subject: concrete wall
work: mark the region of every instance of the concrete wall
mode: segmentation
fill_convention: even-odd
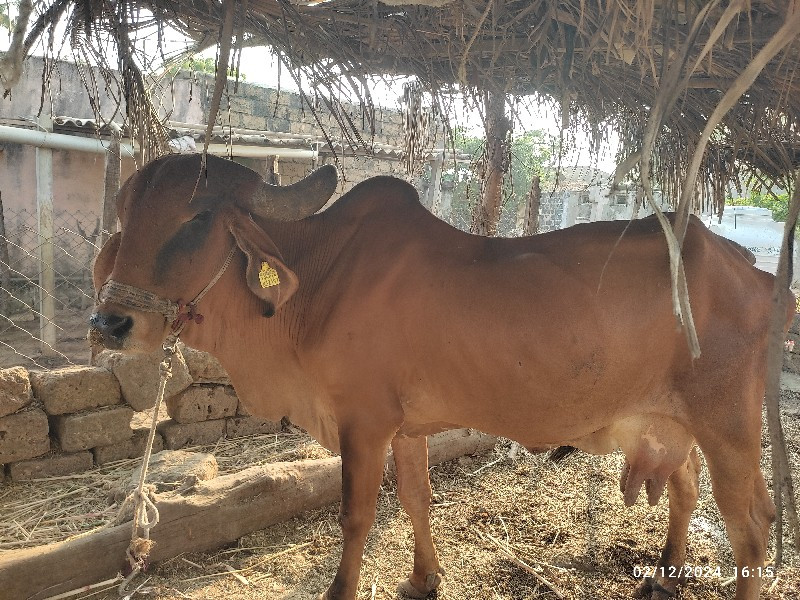
[[[104,84],[106,77],[97,69],[80,68],[70,63],[58,63],[53,72],[49,94],[42,100],[42,79],[44,64],[42,59],[34,57],[25,62],[22,78],[8,99],[0,99],[0,121],[7,122],[22,119],[33,119],[40,110],[45,114],[83,118],[97,117],[89,101],[82,79],[98,81],[99,107],[102,117],[120,122],[124,109],[118,108],[115,98],[120,96],[115,83]],[[316,136],[322,132],[308,105],[298,94],[283,92],[252,84],[240,83],[236,94],[224,100],[220,120],[226,127],[241,128],[301,135]],[[56,213],[60,211],[100,214],[103,188],[104,157],[99,154],[58,151],[54,154],[54,206]],[[4,205],[10,214],[22,209],[35,211],[35,148],[6,143],[0,145],[0,189]],[[171,84],[160,86],[160,104],[163,115],[174,121],[193,124],[204,124],[213,87],[213,75],[181,72]],[[365,141],[399,146],[404,138],[400,110],[379,108],[368,114],[362,106],[346,106],[347,115],[352,122],[363,126],[360,133]],[[389,174],[406,177],[400,160],[384,160],[355,155],[340,156],[344,182],[339,191],[344,192],[358,182],[374,174]],[[309,160],[279,161],[284,183],[292,183],[314,168]],[[318,115],[332,141],[341,142],[343,136],[329,110],[322,103],[318,108]],[[132,160],[124,160],[122,180],[133,172],[135,166]],[[369,124],[371,118],[376,124],[373,138]],[[256,161],[243,161],[257,168]],[[94,226],[88,218],[86,226]]]

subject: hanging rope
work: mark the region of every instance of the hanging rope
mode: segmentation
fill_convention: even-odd
[[[149,531],[158,524],[160,517],[158,509],[154,502],[152,488],[145,490],[145,486],[148,468],[153,446],[160,408],[164,397],[167,383],[172,375],[172,361],[177,351],[178,335],[170,334],[163,346],[164,357],[159,366],[160,381],[148,438],[146,445],[138,484],[136,490],[126,498],[120,508],[120,516],[126,512],[131,503],[134,505],[134,512],[131,541],[126,551],[126,555],[131,571],[119,586],[118,590],[120,597],[129,596],[128,587],[135,577],[147,568],[149,555],[153,545]]]

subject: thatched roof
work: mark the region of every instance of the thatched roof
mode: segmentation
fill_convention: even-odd
[[[786,183],[800,153],[800,23],[797,3],[787,0],[562,0],[293,0],[252,0],[236,2],[155,0],[102,3],[89,0],[51,0],[47,11],[34,18],[26,47],[60,15],[71,14],[70,34],[74,43],[99,49],[97,30],[108,31],[121,49],[123,71],[145,60],[127,56],[130,40],[146,26],[170,24],[192,39],[198,51],[224,39],[233,40],[234,64],[236,47],[268,44],[278,51],[287,66],[308,76],[323,92],[348,87],[369,104],[371,99],[362,84],[368,75],[413,75],[438,103],[443,96],[458,89],[474,93],[490,90],[516,96],[533,95],[558,107],[566,130],[583,129],[595,137],[605,136],[602,123],[609,123],[620,133],[622,157],[652,156],[651,166],[662,189],[676,200],[694,149],[708,142],[698,168],[704,191],[712,190],[715,203],[721,203],[725,184],[740,177],[739,167],[757,167],[759,174]],[[700,136],[727,91],[735,103],[705,139]],[[227,35],[222,35],[226,6],[233,7]],[[133,73],[128,89],[136,93],[137,74]],[[746,79],[748,65],[755,72],[752,86]]]

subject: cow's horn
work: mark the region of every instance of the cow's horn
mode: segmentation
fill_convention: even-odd
[[[303,179],[293,184],[286,186],[280,186],[264,183],[259,193],[252,198],[249,208],[253,213],[266,218],[283,221],[297,221],[313,214],[326,204],[335,191],[338,180],[336,168],[332,165],[324,165],[311,173]]]

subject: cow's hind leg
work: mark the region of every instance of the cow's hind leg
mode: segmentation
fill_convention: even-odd
[[[775,517],[775,509],[759,467],[760,449],[760,438],[755,434],[749,444],[737,444],[735,440],[703,449],[710,471],[714,496],[724,520],[736,563],[736,600],[754,600],[758,598],[761,582],[761,576],[765,563],[770,525]]]
[[[699,479],[700,463],[696,448],[692,448],[687,459],[669,478],[667,482],[669,505],[669,522],[666,541],[656,568],[655,576],[642,582],[634,596],[651,600],[668,600],[675,596],[677,587],[682,578],[678,577],[685,563],[689,521],[692,513],[696,506],[699,494]]]
[[[340,563],[334,579],[327,591],[321,596],[319,600],[355,600],[357,592],[363,553],[368,532],[375,521],[377,498],[383,475],[383,468],[387,450],[394,432],[381,432],[371,431],[369,426],[351,426],[350,430],[340,430],[340,444],[342,460],[342,500],[339,515],[339,521],[343,536],[343,548]]]
[[[428,457],[427,438],[423,436],[415,438],[397,436],[391,441],[397,472],[397,491],[400,502],[412,522],[415,543],[413,572],[399,586],[399,591],[412,598],[423,598],[440,585],[443,572],[440,567],[437,553],[433,542],[430,523],[431,488],[428,473]]]

